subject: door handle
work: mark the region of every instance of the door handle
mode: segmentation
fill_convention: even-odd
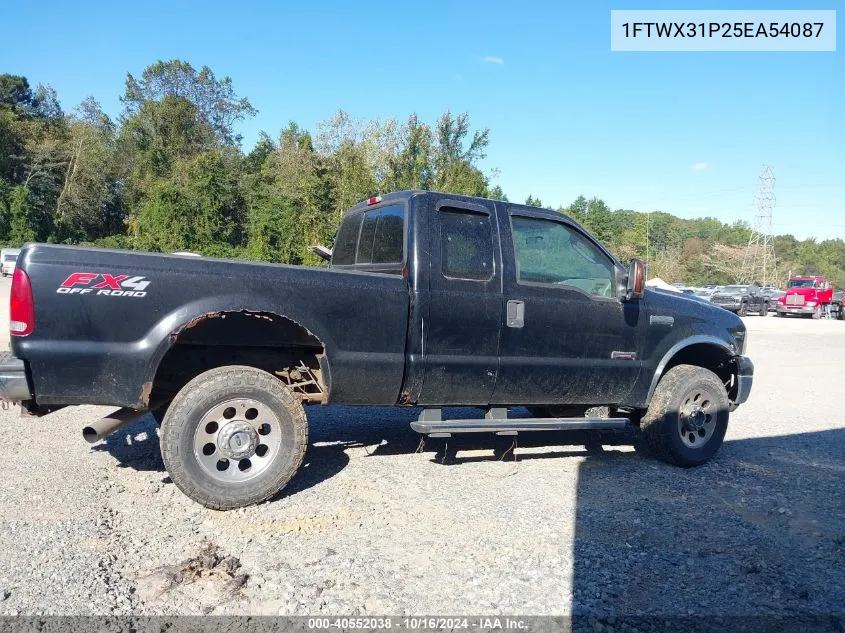
[[[517,300],[508,300],[506,308],[506,323],[507,327],[516,328],[522,328],[524,325],[524,302]]]

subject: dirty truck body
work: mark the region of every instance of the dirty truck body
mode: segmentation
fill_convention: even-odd
[[[641,426],[660,457],[681,465],[695,465],[712,457],[723,438],[729,412],[749,397],[754,365],[745,355],[746,331],[741,319],[719,308],[672,293],[643,288],[645,270],[636,259],[626,268],[574,221],[556,212],[478,198],[411,190],[369,199],[347,212],[333,246],[331,266],[303,267],[31,243],[22,248],[13,282],[11,305],[11,353],[0,364],[0,399],[20,402],[29,414],[42,415],[65,405],[114,405],[125,409],[87,429],[89,439],[99,439],[142,412],[153,410],[161,425],[162,457],[176,484],[195,501],[222,509],[256,503],[276,493],[296,472],[308,441],[304,403],[424,406],[416,431],[432,435],[484,431],[512,434],[534,430]],[[439,408],[450,405],[478,406],[488,412],[476,420],[443,421]],[[528,406],[530,418],[509,418],[508,407]],[[586,418],[588,407],[608,406],[609,416]]]

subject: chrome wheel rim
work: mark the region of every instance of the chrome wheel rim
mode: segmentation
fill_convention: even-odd
[[[685,446],[695,449],[699,449],[706,445],[714,435],[716,424],[716,413],[714,405],[714,397],[705,389],[698,389],[691,392],[682,404],[678,421],[678,429],[681,440]]]
[[[238,398],[225,401],[208,410],[203,416],[195,432],[194,441],[194,455],[203,470],[216,481],[226,483],[236,483],[246,481],[258,476],[268,468],[281,448],[281,425],[277,416],[267,405],[250,398]]]

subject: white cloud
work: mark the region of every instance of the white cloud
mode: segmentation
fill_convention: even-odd
[[[482,57],[482,61],[488,63],[496,64],[500,65],[504,64],[503,58],[496,56],[486,56]]]
[[[697,171],[704,170],[708,169],[710,167],[709,163],[705,162],[697,162],[692,165],[692,169]]]

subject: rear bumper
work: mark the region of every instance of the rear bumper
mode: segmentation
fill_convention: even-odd
[[[745,356],[738,356],[736,360],[737,368],[737,382],[736,395],[732,403],[732,408],[736,408],[739,405],[747,401],[749,397],[753,382],[754,366],[750,358]]]
[[[18,402],[30,400],[32,396],[27,377],[24,361],[15,357],[11,353],[3,352],[0,356],[0,401]]]

